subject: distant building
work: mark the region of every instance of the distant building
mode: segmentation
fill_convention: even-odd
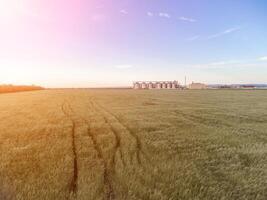
[[[176,81],[138,81],[133,83],[133,89],[180,89],[182,88],[180,84]]]
[[[202,83],[196,83],[192,82],[189,86],[189,89],[207,89],[207,85],[206,85]]]
[[[242,85],[241,88],[246,89],[255,89],[257,87],[254,85]]]

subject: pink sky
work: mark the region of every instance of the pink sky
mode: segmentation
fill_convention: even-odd
[[[34,57],[39,58],[48,58],[52,57],[64,48],[65,45],[73,40],[73,36],[78,35],[78,31],[81,31],[82,26],[78,25],[82,22],[84,18],[82,10],[82,5],[78,3],[79,1],[70,0],[66,1],[62,0],[25,0],[21,1],[17,0],[8,0],[10,1],[1,0],[0,6],[6,11],[0,14],[1,34],[0,40],[1,44],[1,55],[7,58],[17,58],[26,59]]]
[[[159,1],[151,0],[118,0],[114,1],[104,0],[0,0],[0,84],[36,84],[48,87],[85,87],[108,86],[129,86],[134,80],[177,80],[182,82],[186,75],[190,81],[210,83],[266,83],[266,63],[267,47],[266,38],[267,30],[265,25],[266,19],[265,8],[267,4],[259,2],[257,3],[227,0],[214,4],[212,0],[195,1],[191,0],[164,0]]]
[[[98,84],[95,75],[99,76],[99,72],[92,67],[90,71],[90,65],[95,65],[91,62],[87,60],[85,64],[82,59],[77,58],[76,52],[71,50],[79,44],[84,36],[91,38],[97,37],[93,30],[96,22],[98,23],[105,17],[99,14],[94,14],[94,9],[100,4],[95,1],[61,0],[0,0],[0,24],[1,28],[0,37],[0,73],[0,83],[27,84],[41,84],[47,86],[63,87],[68,86],[79,87],[85,84],[87,80],[75,80],[72,75],[77,74],[81,79],[85,78],[79,72],[82,66],[86,65],[86,69],[85,73],[93,80],[88,80],[88,85],[94,86]],[[68,85],[65,82],[72,78],[74,82]]]

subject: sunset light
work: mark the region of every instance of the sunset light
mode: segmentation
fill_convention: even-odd
[[[0,200],[265,200],[267,196],[267,5],[267,0],[0,0]]]
[[[130,86],[133,80],[151,80],[162,79],[169,80],[182,79],[185,75],[190,80],[200,81],[208,83],[265,83],[266,79],[262,72],[266,72],[266,62],[260,58],[266,56],[266,28],[264,24],[266,20],[265,9],[266,5],[263,1],[253,4],[249,1],[228,1],[211,3],[207,0],[201,2],[189,1],[178,1],[171,0],[167,2],[162,1],[156,2],[149,0],[140,2],[119,0],[114,3],[108,1],[86,0],[77,1],[73,0],[0,0],[0,23],[1,27],[0,40],[0,83],[12,83],[39,84],[49,87],[65,87],[75,86],[79,87],[104,86]],[[58,79],[54,75],[62,77]],[[237,9],[242,11],[236,13]]]

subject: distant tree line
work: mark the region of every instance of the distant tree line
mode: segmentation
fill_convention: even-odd
[[[29,86],[23,85],[0,85],[0,93],[8,93],[17,92],[28,91],[41,90],[45,89],[42,87],[33,85]]]

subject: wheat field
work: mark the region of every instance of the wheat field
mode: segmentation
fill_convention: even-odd
[[[0,95],[0,200],[66,199],[91,200],[137,200],[222,199],[240,199],[263,200],[267,198],[267,91],[208,90],[202,91],[155,91],[87,89],[71,89],[67,90],[48,90]]]

